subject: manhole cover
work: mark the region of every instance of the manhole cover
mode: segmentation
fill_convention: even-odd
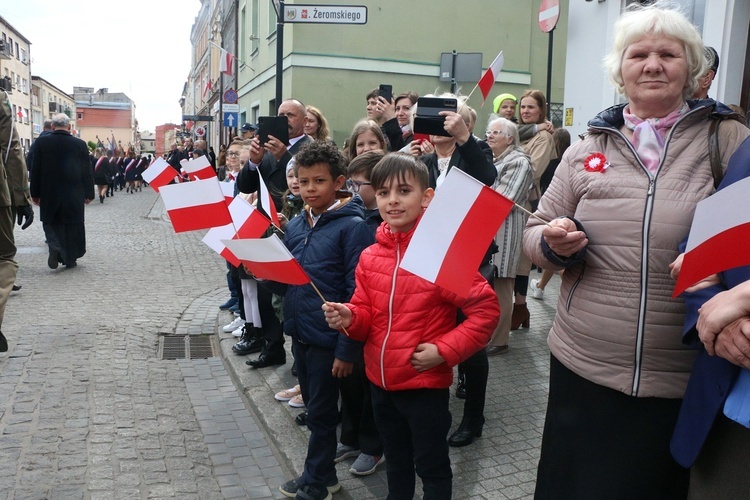
[[[215,353],[214,335],[167,335],[160,338],[159,349],[159,358],[163,360],[188,359],[204,359],[216,356]]]

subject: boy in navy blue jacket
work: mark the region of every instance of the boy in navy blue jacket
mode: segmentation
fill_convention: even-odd
[[[372,233],[364,221],[364,205],[360,197],[341,190],[345,182],[345,160],[339,150],[330,143],[315,142],[305,146],[297,153],[295,170],[300,186],[300,193],[305,205],[304,210],[287,224],[284,242],[326,299],[335,302],[346,302],[352,297],[355,285],[354,273],[362,250],[375,242]],[[312,285],[287,286],[284,304],[284,331],[290,335],[303,399],[307,408],[306,424],[311,433],[303,472],[301,476],[282,485],[280,491],[287,496],[308,500],[329,499],[340,487],[336,476],[334,460],[337,443],[336,431],[338,416],[339,380],[351,373],[354,360],[361,358],[362,345],[329,328],[321,308],[322,302]]]

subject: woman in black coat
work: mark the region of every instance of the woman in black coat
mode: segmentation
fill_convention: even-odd
[[[110,168],[108,159],[105,155],[103,149],[97,148],[94,153],[93,157],[91,158],[92,164],[94,184],[97,186],[100,202],[103,203],[109,187],[109,174]]]

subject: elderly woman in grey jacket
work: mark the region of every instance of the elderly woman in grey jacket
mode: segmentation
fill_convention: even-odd
[[[589,122],[589,134],[567,150],[536,212],[549,225],[530,217],[524,237],[524,251],[543,269],[564,270],[556,316],[547,341],[551,351],[549,396],[536,489],[536,498],[686,498],[690,474],[670,457],[669,443],[696,352],[681,342],[685,308],[681,300],[673,299],[669,265],[678,255],[678,245],[688,234],[696,204],[715,191],[708,150],[710,122],[728,115],[731,110],[711,99],[690,100],[707,65],[701,35],[685,16],[660,4],[646,7],[634,4],[615,23],[613,49],[604,61],[613,84],[630,102],[611,107]],[[720,150],[723,166],[750,132],[739,122],[725,120],[721,125]]]
[[[518,207],[514,207],[498,231],[496,239],[499,251],[492,256],[497,274],[494,284],[501,311],[500,320],[487,347],[487,355],[492,356],[507,352],[513,306],[513,296],[515,276],[522,250],[522,236],[528,215]],[[492,151],[494,164],[497,169],[497,178],[492,186],[496,191],[521,206],[526,206],[533,186],[533,173],[530,158],[519,145],[519,138],[516,125],[505,118],[494,116],[489,119],[486,135],[487,141]]]

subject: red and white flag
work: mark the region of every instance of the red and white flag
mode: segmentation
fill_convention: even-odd
[[[400,267],[462,297],[467,297],[474,278],[494,236],[514,206],[513,202],[457,168],[452,168],[420,221],[412,237]]]
[[[160,191],[165,208],[166,208],[174,229],[176,233],[204,229],[225,225],[231,223],[231,217],[225,201],[217,178],[163,186]]]
[[[221,72],[229,76],[233,76],[233,65],[234,55],[230,53],[224,49],[221,49],[220,66],[220,72]]]
[[[162,158],[157,158],[142,174],[143,179],[156,191],[158,192],[161,187],[170,183],[179,175],[177,171]]]
[[[234,192],[236,181],[224,181],[219,183],[226,202],[228,207],[234,199]]]
[[[241,263],[239,259],[222,243],[222,240],[233,239],[236,235],[236,231],[233,223],[231,223],[226,225],[212,228],[208,231],[202,240],[205,244],[211,248],[235,267],[239,267]]]
[[[205,155],[195,159],[189,160],[182,164],[182,168],[188,175],[191,180],[204,180],[212,178],[217,178],[216,172],[210,163],[208,157]]]
[[[221,241],[233,254],[237,256],[252,274],[256,277],[293,285],[304,285],[311,281],[303,269],[275,233],[270,238],[225,240]]]
[[[240,196],[234,198],[229,207],[230,214],[236,230],[237,238],[243,239],[248,238],[260,238],[270,226],[270,221],[250,203]]]
[[[260,195],[258,199],[259,206],[265,211],[270,218],[272,222],[276,227],[280,228],[281,226],[273,199],[263,178],[258,169]]]
[[[496,57],[480,79],[478,85],[482,93],[484,101],[486,100],[490,93],[494,83],[498,76],[504,64],[504,58],[502,50]]]
[[[680,272],[674,290],[673,297],[677,297],[689,287],[709,276],[740,266],[750,265],[750,256],[746,244],[750,239],[750,182],[750,178],[745,178],[723,188],[699,203],[696,208]]]

